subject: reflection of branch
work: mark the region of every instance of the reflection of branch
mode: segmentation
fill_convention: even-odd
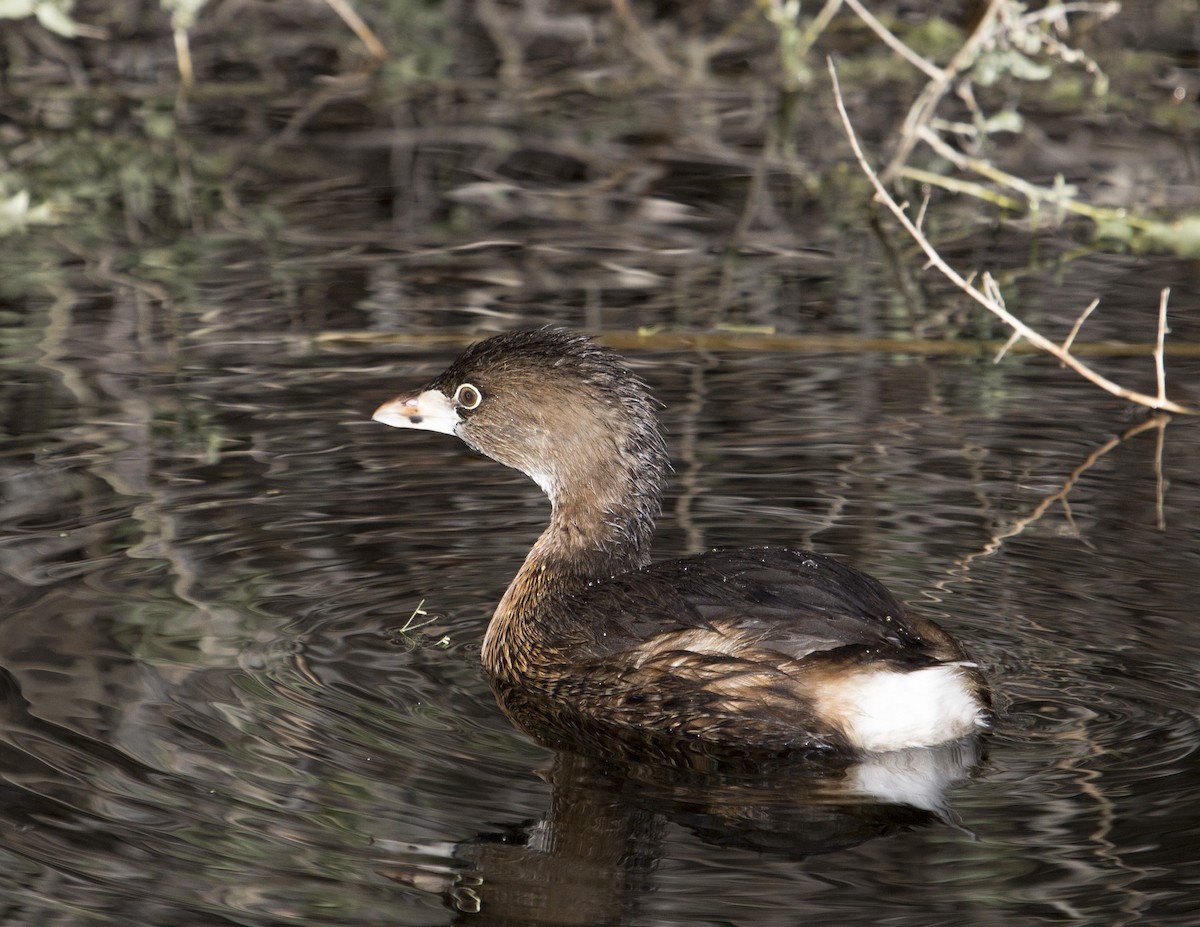
[[[1003,321],[1018,335],[1072,369],[1086,379],[1112,394],[1147,407],[1192,415],[1193,411],[1167,399],[1165,395],[1153,396],[1125,388],[1103,376],[1079,360],[1074,354],[1035,331],[1007,310],[990,275],[983,274],[983,290],[976,288],[945,261],[919,228],[889,193],[867,160],[848,116],[833,63],[831,58],[828,63],[837,108],[845,131],[858,163],[876,191],[876,199],[887,207],[926,254],[930,263],[967,295]],[[1165,311],[1160,316],[1160,341],[1165,331]]]
[[[1094,450],[1071,472],[1058,491],[1046,497],[1027,515],[1014,522],[1007,530],[993,535],[983,549],[973,553],[958,561],[957,568],[964,571],[972,561],[994,555],[1006,540],[1021,534],[1044,515],[1055,502],[1061,502],[1067,519],[1073,524],[1073,518],[1066,498],[1082,475],[1092,468],[1104,456],[1118,446],[1150,428],[1156,428],[1159,432],[1156,463],[1157,493],[1159,526],[1163,525],[1163,487],[1161,457],[1163,437],[1166,425],[1170,422],[1170,416],[1159,413],[1133,426]],[[1080,538],[1083,543],[1087,544],[1086,539]]]
[[[697,452],[697,441],[698,421],[708,394],[708,371],[717,364],[712,355],[705,351],[691,367],[691,374],[687,394],[687,402],[683,410],[683,422],[677,459],[686,465],[677,471],[678,483],[683,488],[676,501],[675,514],[686,540],[684,549],[689,555],[705,550],[703,530],[697,524],[692,511],[693,502],[704,492],[701,486],[702,467]]]

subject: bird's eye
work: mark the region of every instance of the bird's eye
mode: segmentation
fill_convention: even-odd
[[[454,396],[454,403],[465,410],[472,410],[478,407],[482,400],[482,395],[480,389],[469,383],[464,383],[457,387]]]

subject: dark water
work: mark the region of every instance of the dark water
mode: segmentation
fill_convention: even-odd
[[[139,333],[137,306],[85,299],[37,309],[5,345],[0,652],[0,887],[4,924],[799,924],[1196,924],[1200,834],[1199,543],[1200,427],[1179,419],[1159,426],[1047,361],[843,354],[629,351],[664,402],[677,474],[656,547],[660,557],[716,545],[809,544],[877,574],[903,598],[963,637],[994,682],[1003,725],[979,750],[921,751],[837,772],[792,768],[730,775],[557,756],[514,728],[498,709],[476,659],[485,619],[548,513],[535,486],[442,436],[394,432],[367,420],[376,403],[439,369],[454,349],[307,349],[272,332],[176,341]],[[1147,386],[1151,370],[1145,358],[1103,361],[1106,371]],[[1154,281],[1110,317],[1152,316]],[[1178,357],[1169,363],[1173,385],[1195,384],[1200,362]],[[1181,330],[1197,321],[1186,300],[1177,307]],[[1038,508],[1068,483],[1065,501]]]
[[[808,56],[804,79],[784,82],[785,35],[763,15],[795,4],[355,3],[390,48],[390,63],[366,62],[330,3],[209,3],[189,33],[197,86],[182,95],[170,14],[156,2],[81,0],[72,14],[93,33],[61,42],[28,17],[0,28],[4,99],[0,164],[0,472],[0,925],[522,925],[957,927],[966,924],[1190,927],[1200,922],[1200,614],[1200,422],[1154,419],[1046,360],[1013,354],[997,367],[976,343],[1008,334],[932,273],[911,242],[872,206],[834,115],[824,56],[836,58],[852,118],[874,163],[885,163],[924,84],[844,8]],[[657,556],[746,544],[808,545],[864,568],[964,640],[994,685],[1002,724],[984,743],[893,755],[846,767],[690,768],[552,751],[516,728],[497,707],[477,655],[487,617],[548,515],[535,486],[443,436],[399,432],[368,421],[379,402],[439,371],[461,343],[502,329],[551,322],[617,336],[663,401],[676,471],[656,545]],[[1025,180],[1115,210],[1101,225],[1042,206],[1024,211],[932,188],[924,226],[955,268],[993,270],[1014,312],[1058,341],[1093,297],[1102,298],[1079,343],[1152,341],[1160,288],[1172,287],[1170,344],[1193,349],[1167,358],[1172,396],[1200,395],[1200,292],[1193,236],[1136,237],[1121,217],[1185,220],[1200,204],[1195,11],[1183,0],[1128,0],[1114,20],[1080,13],[1053,41],[1089,54],[1041,80],[974,80],[945,94],[938,121],[1020,114],[1020,131],[946,138]],[[802,343],[696,351],[634,334],[641,328],[693,333],[733,327],[789,337],[940,338],[968,354],[818,353]],[[910,2],[869,4],[940,63],[952,59],[982,5]],[[1152,393],[1154,367],[1147,355],[1095,359],[1109,377]],[[948,165],[921,147],[910,165],[945,176]],[[1092,58],[1112,80],[1108,96],[1095,87]],[[392,348],[352,334],[408,336]],[[1191,259],[1135,253],[1166,246]]]

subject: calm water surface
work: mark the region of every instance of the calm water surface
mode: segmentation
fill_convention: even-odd
[[[676,474],[656,549],[663,557],[715,545],[808,544],[874,572],[910,603],[961,635],[994,681],[1003,725],[979,747],[924,751],[841,770],[682,771],[554,753],[515,728],[496,706],[477,659],[485,619],[548,513],[534,485],[442,436],[400,433],[368,422],[375,404],[442,367],[453,348],[297,352],[275,335],[204,350],[134,343],[122,307],[78,303],[69,319],[49,309],[6,346],[2,527],[4,617],[0,624],[0,895],[8,924],[801,924],[1196,924],[1200,812],[1197,592],[1200,429],[1186,420],[1136,431],[1147,419],[1040,359],[1005,362],[889,356],[629,352],[665,402]],[[1200,364],[1179,358],[1170,365],[1177,384],[1195,383]],[[1146,378],[1146,360],[1105,362],[1118,376]],[[1067,485],[1066,502],[1038,508]]]

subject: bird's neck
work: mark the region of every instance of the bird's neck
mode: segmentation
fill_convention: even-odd
[[[609,463],[597,462],[572,474],[561,473],[544,484],[553,503],[550,523],[533,546],[494,613],[485,636],[482,656],[485,667],[499,675],[517,652],[536,663],[539,647],[552,646],[557,623],[549,615],[554,601],[583,589],[590,583],[648,565],[654,522],[659,513],[664,473],[664,459],[655,454],[648,459],[633,455]]]

